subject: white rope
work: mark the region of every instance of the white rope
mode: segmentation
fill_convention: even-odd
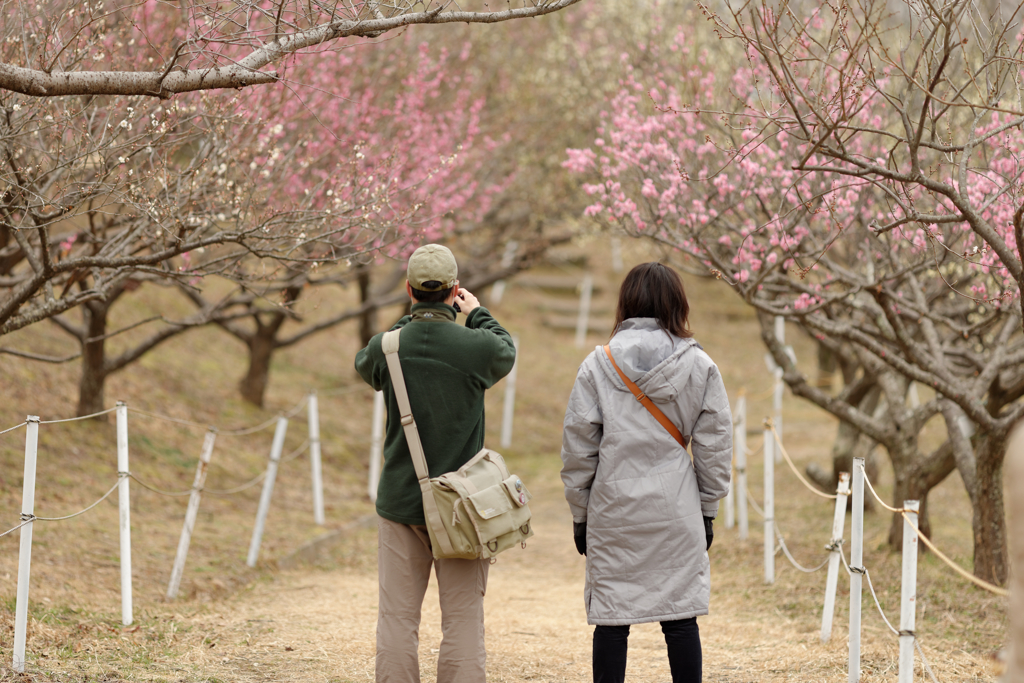
[[[42,521],[61,521],[73,518],[81,515],[89,511],[98,505],[112,494],[117,489],[120,482],[118,481],[99,499],[92,504],[80,511],[69,515],[58,517],[44,517],[32,515],[27,521],[37,520]]]
[[[182,425],[208,428],[208,425],[188,420],[176,418],[147,411],[129,405],[128,409],[132,412],[153,418]]]
[[[78,421],[88,419],[110,413],[115,411],[117,408],[115,407],[88,415],[71,418],[44,421],[40,421],[39,424],[51,424]]]
[[[764,520],[765,514],[762,508],[758,505],[750,491],[748,486],[746,492],[746,496],[749,503],[754,509],[755,512]]]
[[[300,412],[308,404],[309,398],[308,393],[298,404],[288,411],[281,414],[282,416],[290,419]]]
[[[857,572],[863,574],[867,579],[868,585],[877,608],[882,619],[893,634],[899,636],[899,631],[892,626],[881,607],[872,583],[869,572],[866,567],[860,567]],[[841,545],[840,544],[839,549],[842,562],[848,573],[852,575],[854,571],[848,563]]]
[[[291,461],[295,459],[308,449],[310,442],[308,437],[300,446],[290,453],[280,459],[280,465]]]
[[[882,619],[891,632],[896,636],[900,635],[898,630],[892,626],[881,607],[872,583],[869,571],[865,568],[864,573],[871,593],[879,613]]]
[[[828,557],[819,565],[812,569],[808,569],[799,564],[794,558],[790,552],[787,546],[783,535],[777,524],[773,522],[774,529],[782,551],[793,567],[802,572],[810,574],[818,571],[825,567],[829,561]]]
[[[766,423],[770,430],[785,460],[795,475],[804,486],[813,493],[818,496],[829,499],[836,499],[838,494],[829,494],[821,491],[812,485],[801,475],[784,446],[770,418]]]
[[[939,683],[939,682],[921,648],[919,640],[915,635],[914,642],[915,646],[920,656],[925,669],[934,683]]]
[[[265,470],[251,480],[239,486],[229,489],[222,490],[204,489],[204,492],[216,496],[222,496],[235,494],[252,487],[264,480],[267,475],[267,471]],[[308,449],[309,443],[308,438],[303,444],[293,451],[279,460],[279,465],[292,461]]]
[[[298,414],[308,403],[309,398],[307,394],[298,404],[284,412],[252,427],[229,430],[219,430],[206,424],[152,412],[133,407],[128,408],[133,412],[153,418],[186,426],[199,427],[216,430],[220,436],[243,436],[255,433],[275,425],[279,417],[291,418]]]
[[[28,422],[23,422],[19,424],[9,428],[2,431],[0,431],[0,435],[1,435],[19,428],[26,425],[27,423]]]
[[[157,494],[169,497],[181,497],[191,495],[193,489],[189,489],[184,491],[176,492],[167,491],[156,488],[144,482],[132,473],[128,473],[127,475],[138,483],[144,488]]]
[[[264,422],[249,428],[245,428],[234,430],[217,431],[219,435],[232,436],[242,436],[252,434],[266,429],[276,424],[279,417],[276,416]]]
[[[33,521],[35,521],[31,518],[14,527],[0,534],[0,538],[1,538],[29,524]]]
[[[231,495],[245,490],[262,481],[267,475],[267,471],[265,470],[253,479],[239,486],[229,489],[224,490],[204,489],[204,492],[216,496]]]

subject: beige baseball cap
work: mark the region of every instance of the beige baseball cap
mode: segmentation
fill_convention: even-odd
[[[454,255],[447,247],[437,244],[429,244],[420,247],[414,251],[408,262],[407,277],[412,288],[422,291],[438,291],[452,287],[457,283],[458,269]]]

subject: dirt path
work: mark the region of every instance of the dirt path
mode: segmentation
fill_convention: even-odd
[[[334,571],[288,570],[186,620],[190,635],[180,643],[178,664],[210,681],[306,681],[311,682],[372,681],[377,593],[373,558],[359,565]],[[591,628],[586,625],[582,598],[584,563],[571,544],[570,519],[558,489],[539,489],[534,504],[536,534],[525,551],[507,551],[491,569],[486,606],[489,681],[589,681]],[[705,680],[732,683],[752,681],[845,681],[847,652],[841,615],[830,644],[818,643],[818,617],[811,609],[791,610],[766,599],[756,569],[757,544],[740,545],[733,532],[720,532],[721,551],[713,556],[713,614],[699,619],[704,650]],[[670,677],[662,636],[657,623],[634,627],[630,640],[628,681],[665,683]],[[895,647],[881,629],[866,616],[862,681],[891,680],[895,677]],[[424,606],[420,647],[423,681],[433,681],[440,633],[436,586],[432,580]],[[992,663],[951,653],[941,680],[993,680]],[[788,576],[807,585],[809,593],[820,593],[819,580]],[[374,530],[365,531],[361,553],[372,552]]]

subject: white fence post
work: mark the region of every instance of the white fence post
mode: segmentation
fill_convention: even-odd
[[[209,465],[216,439],[216,430],[210,429],[205,436],[187,508],[186,515],[176,554],[166,595],[168,599],[174,599],[178,593],[196,520]]]
[[[383,457],[383,442],[386,414],[384,396],[382,391],[376,391],[374,398],[373,413],[371,425],[371,443],[369,469],[368,494],[371,502],[376,502],[377,490],[380,477]]]
[[[902,558],[901,608],[899,644],[899,668],[898,679],[899,683],[913,683],[914,651],[916,612],[916,600],[918,537],[916,529],[918,521],[919,500],[908,500],[903,502],[906,511],[904,518]]]
[[[784,443],[783,430],[783,418],[782,413],[784,393],[783,367],[776,365],[774,369],[773,406],[775,430],[780,443]],[[777,315],[774,319],[774,334],[779,343],[785,345],[785,318]],[[776,449],[775,454],[775,462],[782,462],[781,449]]]
[[[575,342],[576,348],[584,348],[586,344],[586,340],[589,324],[589,319],[593,286],[593,277],[588,273],[584,278],[580,286],[581,291],[576,330]]]
[[[316,392],[312,391],[309,396],[308,405],[308,423],[310,456],[313,500],[314,518],[315,523],[321,526],[325,524],[324,503],[322,475],[320,429],[319,422],[318,400]]]
[[[509,373],[506,378],[500,446],[504,448],[510,447],[512,442],[514,410],[516,387],[516,378],[518,365],[519,339],[518,335],[512,335],[513,343],[516,349],[516,359]]]
[[[738,417],[735,434],[735,450],[736,466],[739,537],[742,541],[748,538],[747,461],[747,411],[745,394],[740,395],[737,408]]]
[[[288,419],[282,416],[278,418],[272,445],[271,452],[257,513],[256,521],[247,558],[247,566],[255,567],[259,552],[263,533],[272,495],[278,467],[288,425]]]
[[[29,415],[27,419],[23,489],[22,522],[29,522],[20,528],[20,543],[13,657],[13,667],[16,672],[24,672],[26,661],[27,612],[28,608],[32,543],[34,507],[35,483],[38,440],[39,417]]]
[[[122,611],[122,623],[127,626],[133,623],[132,571],[130,509],[128,432],[127,427],[127,404],[119,400],[116,405],[116,438],[117,450],[119,517],[120,541],[120,568]]]
[[[771,430],[767,426],[770,422],[766,420],[766,427],[764,431],[764,445],[763,449],[764,461],[764,583],[769,584],[774,584],[775,572],[774,560],[775,554],[774,513],[774,442]]]
[[[853,458],[853,504],[851,528],[850,589],[849,663],[849,683],[858,683],[860,676],[860,657],[862,581],[864,572],[863,557],[864,467],[864,458]]]
[[[501,266],[503,270],[512,266],[518,247],[518,242],[513,240],[507,243],[501,261]],[[506,286],[506,281],[503,279],[494,283],[491,291],[489,304],[493,306],[497,306],[501,303]]]
[[[728,490],[724,501],[725,511],[725,529],[732,529],[735,525],[736,497],[736,482],[735,471],[738,465],[738,455],[737,450],[738,446],[737,429],[737,425],[740,419],[740,408],[745,399],[745,389],[740,389],[733,414],[733,459]]]
[[[841,559],[841,548],[843,540],[847,503],[850,492],[850,475],[846,472],[841,472],[839,479],[830,546],[830,553],[822,620],[821,635],[821,643],[830,641],[833,620],[839,568]]]

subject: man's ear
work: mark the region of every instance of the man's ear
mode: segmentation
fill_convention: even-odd
[[[411,285],[407,279],[406,284],[406,290],[410,298],[415,299],[414,298]]]

